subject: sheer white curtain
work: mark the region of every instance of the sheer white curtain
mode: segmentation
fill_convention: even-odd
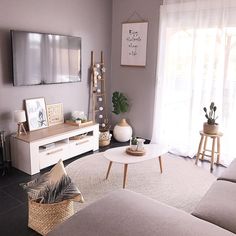
[[[204,106],[208,107],[213,100],[217,107],[218,121],[221,130],[224,134],[221,145],[222,152],[221,159],[226,164],[236,157],[235,139],[236,129],[236,0],[165,0],[160,10],[159,51],[157,71],[157,79],[152,142],[154,143],[158,142],[168,144],[172,152],[182,155],[193,156],[197,150],[200,137],[199,132],[205,119],[203,109]]]

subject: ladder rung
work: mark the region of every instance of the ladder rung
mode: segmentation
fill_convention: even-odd
[[[105,96],[105,93],[100,93],[102,94],[96,94],[96,96]]]
[[[212,152],[212,150],[206,149],[202,151]],[[216,151],[214,152],[218,154],[220,152],[216,152]]]
[[[200,155],[210,157],[212,157],[212,155],[205,154],[203,155],[203,153],[199,153]],[[220,153],[216,153],[214,154],[218,154]]]

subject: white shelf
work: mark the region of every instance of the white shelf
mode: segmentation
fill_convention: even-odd
[[[43,146],[39,146],[39,153],[43,153],[47,152],[52,151],[61,147],[68,145],[69,139],[64,139],[66,140],[61,140],[53,143],[51,143],[55,145],[54,146],[47,148],[43,148]]]

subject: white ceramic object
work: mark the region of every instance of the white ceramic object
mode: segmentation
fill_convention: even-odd
[[[130,148],[132,151],[136,151],[137,149],[137,145],[135,145],[131,144],[130,147]]]
[[[113,130],[113,135],[116,140],[120,142],[125,142],[129,141],[132,136],[132,127],[127,123],[126,119],[122,119],[117,125],[116,124]]]
[[[138,142],[137,145],[137,151],[142,151],[144,149],[144,145],[145,139],[138,138],[137,141]]]

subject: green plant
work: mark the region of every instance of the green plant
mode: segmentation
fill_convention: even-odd
[[[138,143],[138,141],[136,137],[132,137],[131,140],[131,145],[137,145]]]
[[[119,114],[127,112],[129,107],[128,100],[127,98],[123,93],[115,91],[112,96],[113,110],[112,112],[115,114],[119,115]]]
[[[86,119],[76,118],[77,119],[72,118],[72,121],[76,122],[77,121],[81,121],[81,123],[84,123],[88,121]]]
[[[210,125],[218,124],[215,122],[218,117],[218,116],[216,117],[215,113],[217,109],[217,108],[214,103],[215,102],[211,102],[209,112],[208,112],[206,107],[203,108],[204,112],[205,112],[205,116],[207,120],[207,123]]]

